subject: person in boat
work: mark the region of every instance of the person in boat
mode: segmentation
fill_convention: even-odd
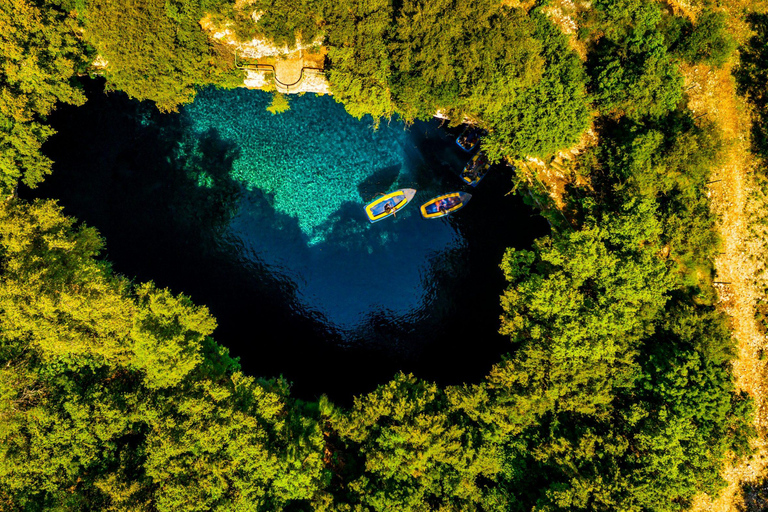
[[[384,206],[384,213],[389,214],[392,212],[393,208],[393,207],[388,201]]]
[[[478,177],[480,173],[480,169],[485,166],[488,162],[487,158],[485,154],[481,153],[471,166],[469,170],[465,173],[469,178],[474,179]]]
[[[475,129],[467,128],[460,136],[458,140],[459,144],[463,148],[468,151],[472,149],[479,139],[479,135]]]
[[[478,175],[478,169],[482,156],[476,160],[470,161],[467,169],[463,174],[464,176],[470,178],[468,179],[474,180]]]

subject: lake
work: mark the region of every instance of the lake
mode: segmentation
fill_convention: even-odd
[[[57,132],[43,148],[55,162],[54,173],[37,190],[22,192],[22,196],[57,198],[68,213],[99,229],[106,240],[106,256],[116,271],[139,281],[151,280],[208,307],[219,322],[214,337],[240,359],[244,371],[255,376],[284,376],[293,383],[296,396],[312,399],[323,393],[342,403],[403,371],[444,384],[478,381],[512,345],[498,333],[500,311],[499,298],[505,284],[499,265],[505,247],[527,248],[535,238],[549,233],[547,223],[511,191],[511,169],[496,165],[475,190],[465,186],[457,175],[471,156],[455,144],[457,129],[448,129],[438,120],[407,125],[394,119],[374,129],[371,119],[355,120],[329,96],[290,96],[291,110],[275,116],[266,111],[272,96],[262,91],[203,89],[194,103],[173,114],[159,114],[152,104],[129,100],[123,93],[104,93],[102,80],[84,81],[89,100],[84,107],[60,107],[49,119]],[[363,211],[364,204],[380,194],[400,188],[417,188],[416,198],[395,217],[371,224]],[[423,220],[418,207],[430,198],[451,191],[470,191],[473,196],[467,206],[449,217]]]

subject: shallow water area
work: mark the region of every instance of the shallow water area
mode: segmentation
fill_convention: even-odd
[[[207,89],[178,114],[159,114],[151,104],[132,101],[118,93],[103,94],[101,82],[86,81],[89,102],[80,108],[63,107],[50,118],[58,132],[43,149],[55,162],[54,174],[31,196],[58,198],[65,210],[99,229],[107,241],[107,256],[118,272],[190,295],[196,303],[207,305],[220,322],[214,337],[239,357],[244,370],[259,376],[286,376],[300,396],[314,397],[323,392],[341,400],[374,387],[402,369],[447,384],[479,379],[510,345],[497,332],[504,281],[498,266],[505,247],[523,247],[546,232],[546,223],[512,194],[508,168],[496,167],[476,189],[464,186],[458,175],[470,156],[454,144],[456,134],[442,128],[437,120],[408,127],[398,121],[384,122],[374,131],[371,119],[354,120],[331,97],[291,96],[291,111],[274,116],[266,111],[271,95],[260,91]],[[380,194],[400,188],[417,188],[417,196],[395,217],[370,224],[362,207]],[[417,207],[435,195],[464,190],[474,194],[470,203],[458,213],[440,220],[423,220]]]
[[[417,199],[439,192],[439,185],[417,175],[424,161],[401,122],[383,123],[374,131],[371,120],[355,121],[330,97],[300,96],[291,98],[292,110],[279,115],[265,114],[270,95],[250,90],[223,91],[207,89],[184,112],[198,137],[212,131],[239,148],[239,156],[232,162],[231,178],[241,186],[241,198],[236,213],[223,231],[221,240],[239,247],[238,251],[250,260],[257,259],[291,279],[305,308],[316,310],[334,329],[347,335],[366,324],[373,311],[387,311],[388,316],[414,316],[425,301],[422,278],[432,254],[464,242],[446,223],[423,224],[417,210],[417,200],[395,217],[376,224],[368,223],[362,207],[379,194],[412,186],[421,187]],[[266,197],[272,214],[265,214],[261,200]]]

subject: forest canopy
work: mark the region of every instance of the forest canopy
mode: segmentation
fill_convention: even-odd
[[[704,1],[696,21],[677,15],[658,1],[600,0],[574,15],[580,30],[566,35],[547,12],[551,2],[390,1],[256,0],[248,6],[262,12],[257,24],[228,0],[45,1],[11,0],[0,5],[0,183],[4,198],[0,205],[0,508],[24,510],[493,511],[684,510],[697,493],[718,493],[725,455],[749,453],[752,402],[735,387],[731,370],[736,351],[727,316],[718,308],[714,264],[720,243],[705,186],[723,159],[723,138],[715,122],[692,115],[680,71],[684,64],[724,66],[736,49],[723,12]],[[32,187],[52,170],[40,147],[52,131],[44,122],[57,103],[84,102],[75,76],[101,55],[108,85],[169,112],[192,100],[201,86],[235,86],[240,79],[229,54],[207,37],[199,22],[206,15],[230,17],[240,38],[265,35],[281,45],[322,38],[328,50],[327,76],[335,96],[354,117],[428,119],[440,110],[459,123],[466,119],[489,130],[482,146],[494,160],[544,159],[577,144],[590,128],[598,141],[575,154],[571,166],[585,185],[565,191],[563,208],[555,210],[519,165],[509,175],[516,187],[544,207],[553,231],[528,249],[509,249],[499,264],[506,279],[499,329],[510,341],[507,352],[480,382],[444,387],[404,373],[341,408],[325,397],[306,402],[292,396],[288,381],[247,375],[212,336],[217,320],[192,298],[115,274],[103,254],[104,242],[96,230],[66,216],[54,201],[25,202],[12,194],[19,183]],[[763,14],[748,17],[755,33],[743,50],[738,75],[741,90],[757,107],[764,106],[766,21]],[[754,127],[756,152],[767,154],[763,118]],[[286,99],[275,95],[274,112],[287,108]]]
[[[486,152],[495,160],[528,156],[544,157],[576,143],[588,125],[590,116],[584,69],[563,35],[541,11],[507,7],[493,0],[472,3],[444,0],[436,2],[406,1],[396,10],[388,0],[379,0],[373,4],[361,2],[360,13],[353,18],[345,7],[329,7],[326,42],[329,47],[329,77],[333,93],[356,118],[370,113],[375,119],[397,115],[408,121],[431,118],[438,111],[457,123],[468,118],[491,132],[485,142]]]
[[[76,35],[77,22],[54,4],[41,7],[30,0],[13,0],[0,4],[0,49],[2,56],[0,63],[0,189],[5,195],[14,189],[19,181],[33,187],[51,172],[51,161],[40,153],[40,148],[52,131],[45,123],[45,118],[53,109],[57,102],[79,104],[85,101],[84,95],[71,83],[70,78],[87,60],[83,43]]]
[[[136,98],[153,100],[161,111],[174,111],[181,105],[192,101],[198,88],[208,85],[233,86],[238,82],[239,75],[224,54],[217,51],[198,24],[204,13],[215,7],[211,0],[139,0],[126,3],[109,0],[87,0],[81,15],[85,17],[86,37],[107,63],[106,71],[109,87],[123,91]]]

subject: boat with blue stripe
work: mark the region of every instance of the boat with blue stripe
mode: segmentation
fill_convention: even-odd
[[[485,176],[490,168],[491,164],[486,155],[483,151],[479,151],[467,164],[461,174],[461,177],[464,182],[473,187],[476,187]]]
[[[400,189],[382,196],[376,199],[365,206],[365,211],[371,223],[377,222],[395,214],[407,205],[412,200],[416,193],[416,189]]]
[[[464,207],[471,198],[471,194],[463,192],[454,192],[436,197],[423,204],[420,209],[423,217],[427,219],[439,218],[452,213]]]
[[[476,127],[471,126],[467,126],[461,134],[456,138],[456,143],[463,151],[470,152],[476,147],[480,141],[481,136],[485,134],[485,131]]]

